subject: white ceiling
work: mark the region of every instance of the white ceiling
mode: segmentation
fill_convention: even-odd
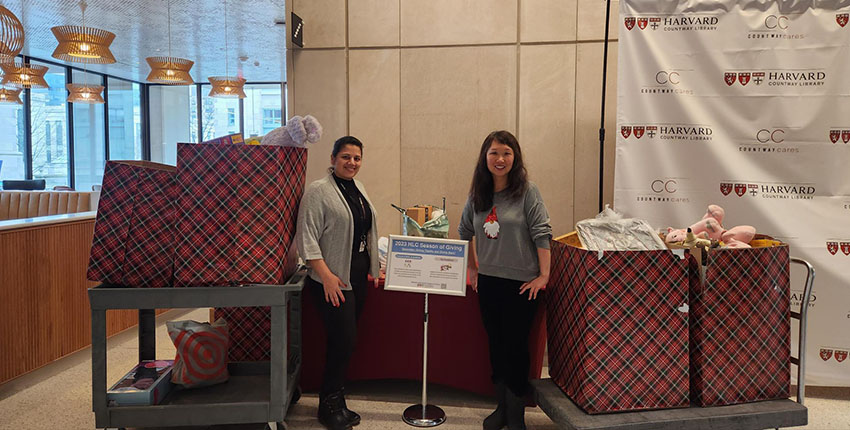
[[[150,70],[144,57],[168,55],[166,0],[87,0],[86,26],[99,28],[116,34],[111,50],[117,63],[105,65],[88,64],[88,69],[143,82]],[[285,27],[274,22],[283,22],[285,15],[284,0],[227,0],[228,50],[229,74],[235,76],[239,68],[249,82],[285,80]],[[224,0],[171,0],[171,56],[186,58],[195,62],[190,73],[196,82],[208,82],[206,77],[225,75]],[[21,20],[26,32],[23,54],[60,63],[65,63],[50,56],[58,43],[49,28],[59,25],[81,25],[81,14],[78,0],[0,0],[2,4]],[[238,57],[248,57],[244,62]]]

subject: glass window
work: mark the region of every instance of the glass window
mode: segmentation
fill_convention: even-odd
[[[202,85],[202,108],[201,115],[203,130],[201,141],[211,140],[211,139],[225,135],[236,133],[240,133],[239,114],[239,98],[217,98],[209,97],[210,85]]]
[[[65,67],[43,64],[49,67],[45,79],[50,87],[46,89],[35,89],[31,90],[32,106],[31,116],[33,179],[46,179],[46,188],[51,189],[58,185],[69,186],[69,167],[67,129],[66,99],[67,95],[65,71]],[[33,61],[34,65],[40,63]]]
[[[244,100],[245,128],[245,133],[247,137],[256,136],[261,136],[282,125],[282,107],[281,103],[282,97],[280,84],[251,84],[245,85],[244,90],[247,96]]]
[[[82,191],[92,190],[92,185],[101,184],[105,163],[105,147],[104,104],[72,103],[73,115],[75,189]],[[74,83],[80,83],[92,85],[102,85],[103,78],[99,75],[74,70],[72,76]]]
[[[24,122],[24,106],[18,104],[0,103],[0,130],[2,130],[0,141],[0,180],[11,179],[26,179],[26,143],[25,138],[26,128]],[[24,101],[24,94],[22,91],[19,97]]]
[[[196,86],[169,86],[153,85],[149,87],[150,109],[151,161],[174,165],[176,165],[176,142],[198,142],[197,121]]]
[[[140,160],[142,156],[141,121],[141,89],[140,84],[112,78],[108,78],[109,158],[113,160]]]

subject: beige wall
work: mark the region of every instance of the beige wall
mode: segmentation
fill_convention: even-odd
[[[348,133],[364,141],[364,164],[359,176],[378,209],[380,235],[400,232],[400,216],[390,205],[439,204],[445,195],[454,238],[456,223],[465,202],[477,154],[484,137],[492,130],[507,129],[519,137],[531,179],[538,184],[551,215],[555,235],[571,231],[576,221],[597,214],[599,157],[598,133],[600,114],[605,2],[597,0],[291,0],[286,6],[304,19],[304,48],[288,46],[289,113],[315,115],[325,127],[324,139],[310,150],[308,181],[324,174],[333,140]],[[612,202],[616,103],[617,2],[613,2],[606,111],[605,202]]]

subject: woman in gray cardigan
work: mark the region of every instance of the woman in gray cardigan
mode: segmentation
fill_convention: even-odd
[[[318,412],[318,420],[330,430],[347,430],[360,423],[360,416],[346,407],[344,395],[344,382],[349,361],[355,345],[357,319],[363,308],[367,285],[367,275],[379,276],[377,242],[376,213],[361,182],[354,179],[361,166],[363,145],[356,137],[346,136],[335,141],[331,156],[332,165],[327,176],[311,183],[306,189],[299,208],[296,237],[299,253],[310,267],[309,277],[304,288],[314,297],[327,333],[327,352]]]

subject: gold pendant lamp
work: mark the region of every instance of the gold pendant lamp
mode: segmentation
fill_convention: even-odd
[[[2,81],[0,81],[0,85],[16,88],[49,88],[49,87],[44,77],[48,70],[48,67],[26,63],[13,62],[0,64],[4,74]]]
[[[105,102],[102,96],[104,86],[98,85],[90,85],[86,83],[82,84],[73,83],[65,85],[69,93],[67,101],[73,103],[98,104],[104,104]]]
[[[147,57],[146,60],[152,70],[146,78],[147,82],[175,85],[190,85],[194,83],[193,79],[189,73],[194,63],[193,61],[181,58],[171,56],[171,35],[170,0],[167,0],[168,38],[168,57]]]
[[[23,89],[12,89],[0,88],[0,103],[9,104],[23,104],[20,98],[20,94]]]
[[[82,26],[70,25],[52,27],[51,30],[59,43],[52,55],[55,58],[69,62],[103,64],[110,64],[116,61],[109,48],[116,35],[111,32],[85,26],[85,12],[87,5],[86,0],[81,0],[79,4],[82,14]]]
[[[209,97],[224,98],[246,98],[243,88],[246,80],[238,76],[229,76],[228,48],[227,17],[227,1],[224,0],[224,14],[225,52],[224,54],[226,67],[225,76],[216,76],[208,77],[212,87],[209,93]]]
[[[2,5],[0,5],[0,63],[9,63],[14,62],[14,57],[20,53],[23,47],[24,39],[24,29],[22,24],[13,13]]]

